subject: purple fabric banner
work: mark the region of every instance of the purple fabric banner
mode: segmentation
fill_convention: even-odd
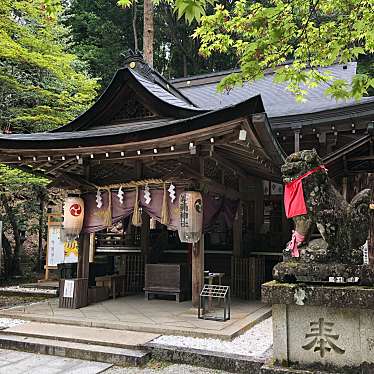
[[[204,232],[209,231],[214,223],[215,223],[218,217],[222,212],[227,226],[231,228],[233,224],[237,211],[239,204],[239,200],[234,200],[226,198],[220,195],[211,194],[207,193],[208,194],[203,194],[203,210],[204,214],[203,219],[203,228]]]
[[[228,227],[232,226],[239,204],[239,200],[232,200],[218,195],[210,194],[203,194],[203,227],[204,231],[208,231],[221,213],[223,214]],[[108,192],[101,191],[101,195],[103,204],[101,208],[97,208],[96,197],[96,193],[90,193],[83,195],[85,206],[85,213],[83,227],[83,233],[90,233],[99,231],[107,227],[105,223],[105,219],[109,205]],[[135,191],[124,192],[123,200],[123,204],[121,204],[116,192],[111,191],[112,204],[111,209],[112,223],[116,223],[121,219],[127,217],[133,212],[135,200]],[[146,204],[144,198],[144,189],[139,189],[139,204],[148,215],[160,222],[161,218],[163,195],[163,189],[151,190],[151,201],[149,205]],[[179,197],[182,191],[181,189],[176,189],[176,198],[172,204],[169,195],[167,200],[170,220],[168,227],[171,230],[177,230],[179,219]]]

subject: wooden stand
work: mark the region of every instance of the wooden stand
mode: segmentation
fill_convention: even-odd
[[[63,308],[76,309],[87,306],[88,304],[88,278],[78,278],[70,280],[75,282],[74,283],[73,297],[64,297],[65,279],[60,279],[59,292],[59,308]]]
[[[200,241],[193,246],[192,251],[192,304],[195,308],[199,306],[200,293],[203,287],[204,283],[204,235],[202,235]]]

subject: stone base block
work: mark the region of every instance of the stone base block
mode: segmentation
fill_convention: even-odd
[[[318,370],[335,373],[374,373],[374,288],[354,286],[348,287],[316,286],[301,284],[284,284],[273,281],[263,285],[263,301],[272,304],[273,322],[273,341],[274,361],[282,370],[285,366],[300,370],[304,373],[312,369],[314,374]]]
[[[332,284],[336,283],[343,284],[356,284],[366,286],[374,286],[374,266],[370,265],[350,265],[344,264],[307,262],[299,259],[292,259],[280,263],[275,266],[273,270],[273,278],[278,281],[289,283],[301,282],[312,283],[325,283]]]
[[[330,370],[327,371],[315,368],[311,369],[300,368],[290,367],[282,367],[277,365],[271,364],[266,364],[261,367],[260,374],[373,374],[373,369],[365,365],[361,366],[363,367],[353,369],[349,368],[344,369],[340,368],[332,371]]]

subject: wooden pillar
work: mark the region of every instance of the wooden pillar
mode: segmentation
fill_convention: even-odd
[[[77,275],[78,278],[88,278],[89,274],[89,270],[90,240],[90,234],[84,233],[79,234],[79,250],[78,254]],[[89,180],[89,165],[84,165],[84,174],[87,180]]]
[[[242,255],[243,245],[243,234],[242,236],[243,228],[243,202],[242,199],[239,203],[237,214],[234,221],[233,226],[233,256],[238,257]],[[245,195],[248,191],[248,181],[246,181],[242,178],[239,178],[239,192]]]
[[[243,206],[241,201],[238,208],[237,214],[233,223],[233,257],[237,257],[241,256],[242,250],[242,224],[243,224],[242,220],[242,216]]]
[[[294,133],[294,151],[297,152],[300,150],[300,130],[296,130]]]
[[[88,278],[89,276],[89,264],[90,242],[90,234],[88,234],[84,233],[79,236],[79,250],[78,255],[77,276],[79,278]]]
[[[255,178],[254,181],[255,188],[254,191],[255,213],[255,233],[259,233],[264,222],[264,196],[262,180],[258,178]]]
[[[369,173],[368,179],[369,181],[369,185],[371,188],[371,195],[370,208],[369,213],[370,211],[369,225],[368,246],[369,262],[372,266],[374,263],[374,173]]]
[[[291,233],[289,221],[286,216],[284,204],[283,199],[281,203],[282,209],[282,216],[281,220],[282,226],[282,245],[286,246],[285,245],[291,238]]]
[[[344,176],[342,180],[342,196],[343,196],[345,200],[347,200],[348,194],[347,195],[348,187],[348,177],[346,176]]]
[[[141,237],[141,251],[144,258],[145,263],[148,263],[149,253],[149,246],[150,226],[150,218],[148,214],[143,211],[142,216]]]
[[[204,236],[203,234],[199,242],[193,245],[192,250],[192,304],[195,308],[199,306],[199,296],[204,284]]]
[[[90,233],[89,250],[89,262],[92,263],[94,262],[95,252],[95,233]]]
[[[192,245],[191,257],[192,271],[192,304],[195,308],[199,306],[199,299],[200,293],[203,287],[204,281],[204,235],[203,233],[199,241],[199,242]],[[198,165],[201,175],[204,176],[204,158],[199,158],[199,165]]]

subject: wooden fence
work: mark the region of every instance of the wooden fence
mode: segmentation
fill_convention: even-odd
[[[124,293],[129,294],[143,292],[144,284],[144,256],[140,254],[129,254],[125,255],[123,260],[124,262],[123,274],[125,275]]]
[[[261,286],[265,281],[265,258],[262,256],[257,256],[255,257],[242,258],[238,257],[232,257],[231,270],[231,295],[248,300],[260,299],[261,295]]]

